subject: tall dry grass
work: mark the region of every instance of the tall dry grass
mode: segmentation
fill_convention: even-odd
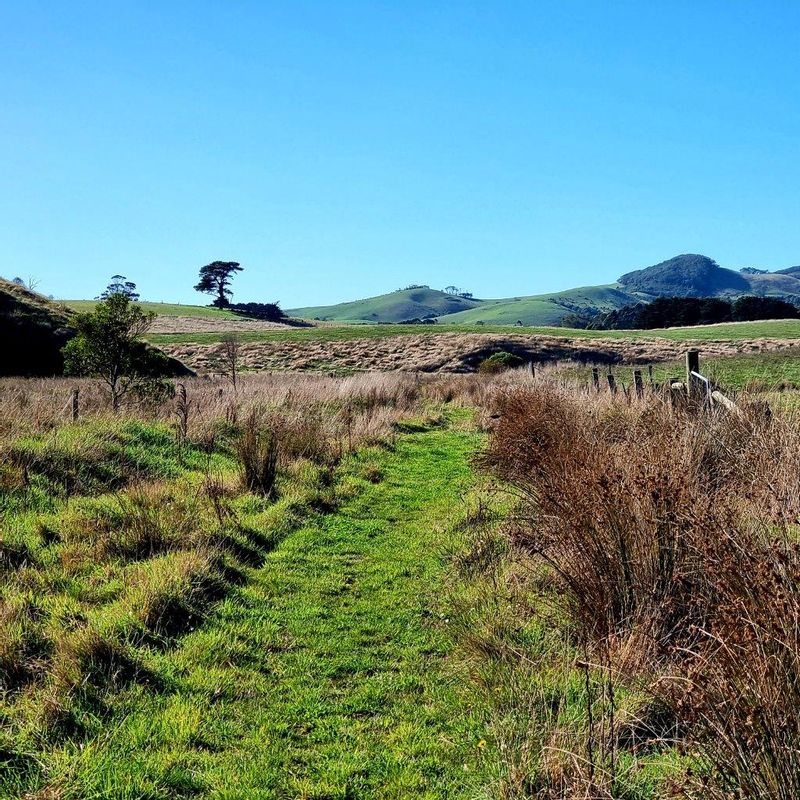
[[[414,374],[410,373],[364,373],[344,378],[308,373],[244,373],[239,376],[235,390],[225,377],[199,377],[182,380],[175,395],[150,404],[130,398],[115,415],[107,394],[97,380],[53,378],[42,379],[0,378],[0,447],[22,437],[55,430],[72,422],[72,389],[79,389],[80,419],[138,420],[167,423],[175,427],[177,438],[212,442],[222,421],[235,427],[253,413],[281,435],[284,458],[308,456],[315,460],[336,460],[342,446],[347,448],[389,440],[395,423],[420,414],[428,404],[453,403],[481,409],[488,408],[492,396],[504,387],[528,384],[531,375],[523,369],[495,376]]]
[[[637,402],[607,395],[584,395],[545,382],[499,393],[494,408],[496,423],[482,464],[519,494],[521,510],[510,529],[516,546],[552,570],[558,589],[551,595],[568,618],[578,647],[585,653],[585,668],[629,687],[646,687],[659,707],[670,712],[669,730],[680,732],[700,765],[699,778],[688,777],[681,790],[687,795],[717,798],[787,798],[800,796],[800,549],[796,539],[800,511],[800,429],[793,419],[768,416],[760,406],[745,407],[742,414],[714,414],[675,408],[654,395]],[[585,759],[569,796],[615,796],[613,781],[600,782],[601,771]],[[614,746],[608,752],[613,772]]]

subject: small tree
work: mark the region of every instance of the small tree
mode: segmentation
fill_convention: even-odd
[[[28,278],[27,282],[20,277],[15,277],[12,282],[17,285],[21,286],[30,290],[30,291],[34,291],[39,284],[39,280],[32,276]]]
[[[155,314],[144,311],[124,294],[115,293],[95,307],[94,311],[76,315],[73,324],[78,333],[63,347],[66,374],[99,377],[109,389],[113,409],[117,411],[124,395],[131,389],[144,392],[162,385],[158,378],[166,371],[167,359],[160,351],[149,349],[140,338],[151,327]]]
[[[217,295],[212,304],[220,309],[229,306],[229,297],[233,294],[229,287],[234,273],[242,270],[238,262],[230,262],[216,261],[202,267],[199,274],[201,279],[194,287],[196,291]]]
[[[138,300],[140,296],[136,289],[136,284],[127,280],[126,276],[118,275],[113,275],[111,281],[101,295],[95,299],[105,300],[109,299],[112,295],[119,294],[125,295],[129,300],[134,301]]]
[[[237,390],[241,341],[237,333],[233,332],[223,335],[217,354],[217,358],[221,371],[230,382],[236,395]]]

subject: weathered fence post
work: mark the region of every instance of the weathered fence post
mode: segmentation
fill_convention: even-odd
[[[699,358],[699,350],[695,349],[691,349],[686,352],[686,391],[690,399],[699,395],[700,393],[698,384],[700,383],[696,377],[691,373],[700,373]]]
[[[651,388],[651,389],[655,389],[653,370],[653,366],[652,364],[648,364],[648,368],[649,380]]]
[[[73,388],[72,393],[71,399],[72,421],[78,421],[79,417],[79,388]]]
[[[600,390],[599,369],[597,367],[593,367],[591,373],[592,371],[592,379],[593,387],[596,392],[599,392]]]
[[[175,411],[178,418],[177,436],[179,446],[183,446],[186,442],[188,437],[189,401],[188,401],[186,388],[183,383],[177,383],[177,398]]]
[[[615,395],[617,390],[616,383],[614,375],[610,371],[607,375],[607,380],[610,392]]]
[[[637,398],[641,398],[644,392],[644,388],[642,375],[642,371],[639,369],[635,369],[633,372],[633,379],[634,383],[635,391]]]

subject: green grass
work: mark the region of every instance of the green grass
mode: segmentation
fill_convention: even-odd
[[[423,318],[456,312],[475,307],[483,301],[453,296],[436,289],[421,288],[393,292],[375,297],[327,306],[297,308],[288,310],[290,316],[304,318],[348,322],[392,323],[415,318]]]
[[[275,341],[302,342],[310,340],[327,341],[346,341],[356,339],[367,339],[419,334],[436,336],[442,333],[496,333],[523,332],[523,330],[509,326],[427,325],[369,324],[340,324],[305,328],[284,329],[240,334],[240,338],[242,342]],[[215,343],[221,341],[221,333],[190,333],[188,334],[152,334],[147,337],[153,344]]]
[[[408,325],[381,324],[371,325],[334,325],[318,327],[243,333],[241,339],[248,342],[267,341],[301,342],[310,340],[335,341],[421,334],[435,336],[445,333],[483,333],[551,336],[590,339],[628,339],[657,338],[679,341],[733,341],[763,338],[800,339],[800,320],[750,322],[639,331],[594,331],[554,327],[520,327],[512,325],[470,325],[466,324]],[[212,344],[221,341],[221,333],[188,333],[184,334],[151,334],[148,338],[153,344]]]
[[[84,741],[105,737],[117,705],[130,695],[148,696],[173,684],[166,655],[185,632],[196,628],[220,599],[242,583],[248,569],[262,561],[281,539],[322,508],[331,508],[354,487],[333,485],[329,467],[299,459],[280,472],[277,487],[278,499],[270,501],[240,490],[238,462],[232,457],[230,433],[219,427],[211,448],[176,444],[174,431],[164,424],[96,418],[10,443],[0,473],[0,511],[4,515],[0,547],[0,617],[3,627],[0,656],[0,797],[30,796],[58,772],[57,797],[77,796],[70,775]]]
[[[242,318],[229,311],[206,306],[142,301],[138,303],[144,310],[160,315],[193,317],[217,319],[233,319]],[[93,310],[98,301],[92,300],[63,300],[62,303],[75,311],[86,312]]]
[[[556,325],[571,309],[594,308],[609,310],[637,301],[637,297],[615,285],[611,285],[583,287],[559,292],[538,295],[488,300],[467,299],[451,296],[437,290],[425,289],[407,290],[336,305],[292,309],[288,312],[293,316],[343,322],[396,322],[417,317],[424,318],[433,315],[448,324],[473,324],[477,322],[512,325],[520,320],[527,325]]]
[[[723,390],[739,391],[744,389],[760,391],[791,390],[800,388],[800,347],[786,351],[768,352],[719,357],[702,358],[701,372]],[[653,379],[660,383],[670,376],[684,381],[685,364],[682,360],[653,364]],[[591,367],[569,366],[560,369],[561,374],[578,380],[581,385],[588,386],[591,381]],[[633,386],[633,366],[613,366],[610,371],[627,386]],[[605,368],[600,367],[602,385],[605,389]],[[648,382],[648,370],[643,368],[643,379]]]
[[[489,796],[489,787],[512,786],[511,772],[528,769],[527,786],[539,786],[538,757],[556,729],[568,731],[579,744],[585,735],[587,701],[597,717],[607,711],[598,697],[604,676],[593,676],[592,699],[588,700],[567,629],[550,611],[532,613],[528,566],[519,571],[497,529],[483,537],[482,514],[499,524],[511,504],[494,494],[478,498],[470,457],[483,442],[463,410],[403,423],[394,448],[372,447],[345,458],[335,472],[303,460],[282,478],[276,502],[230,490],[224,496],[233,523],[218,527],[200,495],[206,467],[201,451],[177,452],[162,426],[123,423],[101,437],[101,422],[59,430],[51,451],[48,437],[26,440],[17,446],[49,466],[31,472],[59,485],[70,459],[82,465],[89,454],[115,471],[158,481],[95,496],[74,495],[49,509],[27,508],[16,515],[2,542],[6,565],[22,560],[3,597],[3,612],[14,611],[10,646],[0,646],[0,670],[20,654],[53,659],[56,675],[0,700],[0,795],[139,800],[195,797],[438,800]],[[650,800],[675,757],[668,753],[620,755],[632,765],[624,796],[631,800]],[[238,466],[225,452],[215,452],[208,468],[232,478]],[[63,719],[57,735],[41,726],[50,701]],[[617,707],[637,709],[641,698],[621,691]],[[221,549],[222,560],[208,560],[194,544]],[[181,624],[181,637],[170,629],[170,621]]]
[[[681,341],[686,340],[708,341],[712,340],[729,341],[763,338],[794,339],[800,338],[800,320],[769,320],[761,321],[721,324],[668,329],[659,329],[644,331],[627,331],[587,332],[599,336],[606,335],[612,338],[648,338],[655,337]]]
[[[200,795],[221,798],[470,798],[482,769],[484,731],[466,703],[465,688],[454,679],[454,664],[448,662],[454,646],[440,599],[445,565],[441,557],[440,524],[474,481],[467,458],[479,442],[475,434],[451,429],[438,429],[401,436],[396,451],[370,451],[351,460],[347,479],[359,492],[338,511],[292,533],[198,631],[184,638],[175,651],[150,653],[149,665],[164,676],[170,690],[155,694],[140,687],[129,691],[117,707],[114,722],[90,739],[58,750],[51,763],[53,784],[63,788],[65,798],[170,798]]]
[[[479,321],[490,324],[514,325],[518,320],[528,326],[539,326],[558,325],[565,314],[570,313],[572,309],[597,308],[608,311],[636,301],[636,297],[613,285],[584,287],[547,294],[492,300],[488,300],[478,307],[449,315],[441,320],[449,324],[474,324]]]

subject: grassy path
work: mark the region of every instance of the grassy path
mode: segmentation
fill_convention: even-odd
[[[448,428],[402,436],[395,451],[377,456],[383,480],[376,484],[364,482],[359,494],[334,513],[290,535],[237,593],[225,601],[211,620],[173,652],[157,655],[159,670],[171,676],[172,691],[155,695],[142,692],[131,698],[129,712],[114,734],[64,755],[66,797],[157,798],[192,796],[223,798],[474,798],[480,770],[480,725],[469,709],[447,657],[452,645],[437,599],[443,571],[437,531],[473,481],[467,458],[478,442],[474,434]]]

